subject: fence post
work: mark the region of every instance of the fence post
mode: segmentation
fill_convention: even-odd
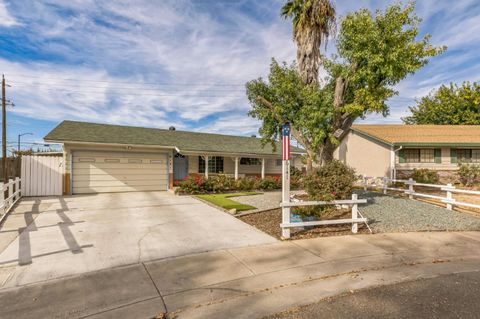
[[[367,176],[365,175],[363,175],[364,189],[364,191],[367,191]]]
[[[449,183],[447,185],[447,192],[446,196],[447,200],[451,200],[453,199],[453,195],[451,189],[453,184]],[[453,208],[453,206],[451,202],[449,202],[446,204],[446,208],[449,210],[452,210]]]
[[[409,178],[408,182],[409,188],[408,193],[409,191],[409,199],[413,199],[414,186],[413,188],[413,186],[415,182],[414,182],[412,178]]]
[[[388,179],[385,177],[383,177],[383,194],[385,194],[386,196],[387,193]]]
[[[0,203],[2,206],[2,214],[4,214],[6,210],[5,193],[5,185],[4,183],[0,183]]]
[[[20,179],[21,178],[17,177],[15,179],[15,194],[16,194],[14,198],[15,200],[15,201],[19,199],[21,195],[20,194]]]
[[[8,188],[8,194],[7,198],[9,198],[8,203],[8,208],[10,208],[13,204],[13,197],[11,197],[13,194],[13,179],[9,179]]]
[[[352,201],[354,201],[353,205],[352,206],[352,219],[357,219],[358,217],[358,205],[356,202],[358,199],[358,195],[356,194],[352,194]],[[352,233],[357,233],[358,231],[358,223],[354,222],[352,224]]]

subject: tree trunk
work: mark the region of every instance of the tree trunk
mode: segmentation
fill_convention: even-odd
[[[330,140],[327,140],[322,149],[320,160],[322,165],[329,163],[334,160],[334,152],[336,148],[336,144],[335,146]]]

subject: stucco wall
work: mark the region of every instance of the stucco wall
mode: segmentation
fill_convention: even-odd
[[[385,176],[390,177],[391,147],[383,143],[377,141],[353,131],[350,131],[342,141],[334,153],[334,158],[339,160],[354,168],[358,174],[378,177]]]

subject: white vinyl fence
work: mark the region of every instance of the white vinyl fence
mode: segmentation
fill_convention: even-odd
[[[352,207],[352,219],[323,220],[319,221],[297,222],[290,222],[289,220],[285,221],[280,225],[283,230],[294,227],[301,227],[323,225],[346,224],[352,224],[352,233],[358,233],[358,223],[366,223],[368,218],[358,218],[358,204],[367,203],[367,199],[358,199],[357,194],[353,194],[351,200],[318,201],[308,201],[288,202],[284,202],[280,204],[283,211],[283,216],[290,216],[290,208],[293,207],[305,206],[326,205],[347,205]],[[285,231],[283,237],[289,238],[290,233]]]
[[[63,160],[63,157],[53,156],[22,156],[21,169],[22,191],[22,196],[55,196],[62,195]]]
[[[3,215],[2,220],[5,215],[22,196],[21,187],[21,181],[18,177],[14,180],[10,178],[8,183],[0,183],[0,215]]]
[[[454,206],[461,206],[480,209],[480,205],[476,204],[458,201],[453,198],[453,194],[457,193],[475,195],[480,195],[480,191],[474,191],[470,190],[458,189],[451,184],[442,185],[440,184],[432,184],[418,183],[411,178],[407,180],[391,179],[384,177],[380,177],[380,178],[364,176],[363,179],[363,184],[364,190],[371,188],[381,188],[383,192],[386,195],[388,190],[402,192],[406,194],[411,200],[415,197],[420,197],[440,200],[443,203],[445,203],[448,210],[452,210]],[[415,191],[415,186],[428,187],[438,189],[443,192],[445,192],[445,196],[434,195],[422,193]],[[408,188],[389,187],[393,183],[400,183],[405,184]]]

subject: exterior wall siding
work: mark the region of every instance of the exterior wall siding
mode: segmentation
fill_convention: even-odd
[[[337,148],[334,153],[334,158],[343,162],[356,170],[356,174],[379,177],[385,176],[389,177],[391,169],[391,147],[388,145],[377,141],[366,136],[360,134],[351,130],[343,139]]]

